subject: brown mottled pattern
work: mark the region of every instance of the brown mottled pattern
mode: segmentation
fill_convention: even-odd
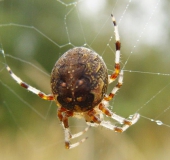
[[[78,47],[71,49],[68,51],[62,56],[60,58],[56,63],[52,71],[51,78],[51,84],[52,92],[54,95],[57,102],[63,107],[71,111],[79,112],[83,112],[91,109],[101,102],[107,90],[108,82],[108,75],[106,66],[104,62],[100,56],[98,54],[91,50],[83,47]]]

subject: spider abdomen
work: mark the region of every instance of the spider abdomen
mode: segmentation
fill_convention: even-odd
[[[57,105],[71,111],[80,112],[84,112],[89,110],[93,108],[100,103],[104,96],[107,90],[108,82],[108,74],[106,66],[102,58],[98,54],[91,50],[83,47],[77,47],[72,49],[71,49],[61,56],[57,62],[54,67],[51,74],[51,86],[52,92],[55,98]]]

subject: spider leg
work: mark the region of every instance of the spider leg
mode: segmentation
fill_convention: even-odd
[[[111,124],[109,121],[104,121],[103,118],[102,120],[98,114],[99,113],[97,110],[97,112],[93,109],[89,111],[88,112],[89,120],[92,120],[87,122],[85,122],[89,125],[98,127],[96,126],[100,125],[106,128],[107,128],[116,132],[120,132],[120,133],[125,131],[127,129],[132,125],[136,123],[138,120],[140,116],[138,113],[135,114],[128,119],[126,119],[120,116],[115,114],[112,112],[106,107],[105,107],[103,103],[102,103],[100,104],[99,105],[99,110],[100,110],[106,115],[117,121],[122,125],[120,126],[119,124],[119,126]]]
[[[6,68],[9,73],[14,80],[22,87],[33,93],[37,95],[41,98],[45,100],[49,100],[52,101],[54,100],[54,96],[51,94],[47,95],[39,90],[33,87],[22,81],[19,77],[14,74],[8,65],[7,64]]]
[[[123,132],[132,125],[136,123],[138,120],[140,116],[138,113],[135,113],[131,118],[131,116],[127,119],[116,114],[109,110],[105,104],[107,103],[102,102],[99,104],[99,108],[105,115],[110,117],[115,120],[119,122],[122,126],[119,127],[115,125],[112,125],[110,122],[106,121],[101,121],[100,125],[112,130],[116,131],[117,132]]]
[[[105,101],[110,101],[112,98],[113,100],[113,98],[118,90],[119,90],[123,83],[123,70],[121,70],[119,75],[118,82],[114,88],[113,88],[111,92],[107,97],[107,94],[104,98]]]
[[[82,135],[86,132],[87,132],[90,127],[90,126],[87,127],[82,131],[75,134],[71,134],[68,123],[68,118],[73,116],[73,112],[71,111],[69,111],[61,107],[61,108],[58,109],[58,117],[62,124],[64,130],[65,138],[65,145],[66,149],[71,149],[76,147],[82,143],[88,138],[86,137],[82,139],[78,142],[71,144],[70,145],[70,140],[71,140],[78,137]]]
[[[140,116],[137,112],[136,114],[134,114],[131,120],[128,120],[124,118],[117,115],[116,114],[117,119],[119,116],[120,120],[116,119],[119,121],[123,121],[121,120],[124,119],[123,125],[121,126],[117,126],[112,124],[108,121],[103,121],[105,120],[101,121],[100,125],[106,128],[113,130],[113,131],[121,133],[128,129],[129,127],[137,122]]]
[[[115,38],[116,42],[115,45],[116,49],[115,58],[115,63],[114,72],[110,75],[109,75],[108,79],[109,77],[108,81],[109,79],[109,83],[111,83],[118,77],[120,70],[120,50],[121,46],[119,33],[118,31],[118,27],[115,19],[113,15],[111,13],[112,20],[114,27]]]

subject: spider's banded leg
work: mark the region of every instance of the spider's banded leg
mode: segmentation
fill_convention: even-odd
[[[115,38],[116,42],[115,45],[116,49],[115,58],[115,63],[114,72],[110,75],[109,76],[109,83],[111,83],[118,77],[120,70],[120,50],[121,46],[119,34],[118,29],[118,25],[117,27],[116,21],[113,15],[111,13],[112,20],[114,27]]]
[[[76,147],[82,143],[87,139],[87,137],[82,139],[82,140],[76,143],[70,144],[70,140],[78,137],[82,135],[86,132],[87,132],[90,127],[90,126],[87,127],[82,131],[75,134],[71,134],[70,129],[69,131],[68,118],[73,116],[73,112],[67,110],[63,108],[59,108],[58,111],[58,117],[62,124],[64,130],[65,138],[65,145],[66,149],[71,149]]]
[[[39,90],[38,90],[35,88],[22,81],[20,78],[13,73],[9,66],[6,66],[6,68],[9,73],[14,80],[22,87],[33,93],[37,95],[41,98],[45,100],[48,100],[53,101],[54,100],[54,96],[51,94],[47,95]]]
[[[101,122],[100,115],[93,109],[92,109],[88,111],[87,114],[86,121],[87,125],[94,126],[96,126],[100,124]]]
[[[134,114],[131,120],[128,121],[131,123],[127,124],[123,124],[122,126],[118,126],[114,125],[107,121],[103,121],[99,124],[102,126],[109,129],[113,130],[113,131],[121,133],[128,129],[129,127],[137,122],[140,116],[140,115],[136,113],[137,114]],[[122,120],[122,117],[121,118]]]
[[[112,98],[113,100],[113,98],[118,90],[119,90],[123,83],[123,71],[121,70],[119,75],[118,82],[114,88],[113,88],[111,92],[107,97],[107,94],[104,98],[104,101],[110,101]]]
[[[115,114],[108,109],[103,103],[100,103],[99,105],[99,109],[106,115],[119,122],[122,126],[117,126],[112,124],[108,121],[100,120],[100,118],[96,115],[94,110],[91,110],[88,114],[90,118],[93,123],[88,122],[87,121],[88,125],[96,126],[100,125],[104,127],[114,131],[116,132],[120,132],[120,133],[125,131],[127,129],[132,125],[136,123],[138,120],[140,116],[138,113],[137,115],[137,113],[132,116],[132,118],[128,119],[126,119],[120,116]]]
[[[104,102],[103,102],[99,104],[99,109],[106,115],[117,121],[121,124],[123,125],[120,127],[118,127],[107,122],[108,121],[103,121],[99,124],[105,127],[113,130],[117,132],[121,132],[125,131],[128,127],[136,123],[138,120],[140,116],[138,113],[136,113],[132,116],[133,117],[129,119],[125,119],[125,118],[118,115],[114,113],[108,109]]]

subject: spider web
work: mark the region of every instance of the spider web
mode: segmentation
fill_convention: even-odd
[[[29,159],[85,159],[137,159],[161,159],[168,159],[169,155],[168,149],[170,146],[168,142],[170,129],[170,120],[169,116],[170,110],[169,92],[170,86],[169,75],[170,77],[169,68],[170,57],[169,50],[169,32],[168,5],[168,0],[163,2],[159,0],[143,1],[141,2],[133,0],[121,1],[89,0],[67,1],[69,0],[44,1],[33,0],[31,1],[6,1],[0,0],[0,47],[1,51],[0,58],[0,119],[1,131],[0,159],[22,159],[26,157]],[[20,87],[12,80],[5,68],[5,64],[9,65],[16,75],[29,84],[41,90],[46,93],[50,93],[50,86],[49,82],[51,70],[57,59],[67,50],[76,46],[84,46],[94,50],[102,56],[107,65],[109,73],[113,72],[115,51],[114,40],[114,29],[112,24],[110,15],[112,12],[115,16],[119,27],[119,32],[122,44],[121,53],[121,66],[124,71],[124,84],[110,105],[111,110],[122,116],[126,117],[137,112],[141,114],[140,121],[122,134],[115,133],[100,127],[91,129],[83,136],[89,136],[88,140],[78,147],[69,151],[65,150],[64,145],[64,138],[63,131],[56,116],[56,107],[55,103],[48,102],[40,99],[36,96]],[[70,119],[70,127],[73,132],[82,131],[86,125],[83,120]],[[115,84],[109,86],[109,93]]]

